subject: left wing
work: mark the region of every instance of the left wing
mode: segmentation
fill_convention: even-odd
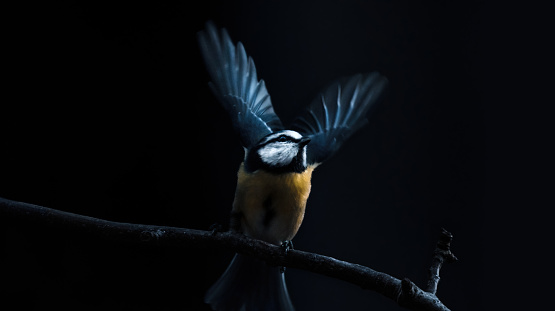
[[[303,135],[312,138],[307,147],[307,164],[319,164],[331,157],[347,139],[367,122],[366,117],[368,110],[372,107],[379,97],[387,83],[387,79],[376,72],[364,75],[359,74],[337,82],[329,86],[320,97],[315,99],[309,107],[305,115],[296,119],[292,129],[297,131]]]
[[[234,45],[225,29],[217,30],[213,23],[207,22],[205,31],[198,32],[198,41],[211,79],[210,86],[213,92],[230,115],[234,129],[239,135],[243,146],[249,148],[255,144],[263,137],[283,128],[280,120],[274,110],[268,93],[263,80],[258,81],[255,65],[252,58],[248,57],[242,44],[238,42],[237,46]]]

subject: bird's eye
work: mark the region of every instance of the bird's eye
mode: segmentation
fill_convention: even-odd
[[[287,141],[287,137],[285,136],[280,136],[278,139],[279,142],[283,142]]]

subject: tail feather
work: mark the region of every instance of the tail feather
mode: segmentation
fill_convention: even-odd
[[[280,271],[279,267],[273,267],[269,266],[264,262],[248,256],[236,254],[232,261],[224,273],[208,291],[205,297],[205,302],[211,306],[214,310],[223,311],[233,311],[237,310],[246,311],[257,311],[261,310],[276,311],[293,311],[294,308],[289,297],[284,278],[284,274]]]

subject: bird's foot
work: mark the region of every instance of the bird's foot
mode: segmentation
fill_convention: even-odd
[[[294,243],[290,240],[286,240],[282,242],[280,246],[283,250],[285,255],[287,256],[288,252],[293,249],[294,249],[293,244]],[[285,272],[286,268],[287,267],[281,266],[280,268],[280,272],[283,273]]]
[[[284,251],[285,255],[287,255],[289,251],[294,249],[293,244],[294,243],[290,240],[286,240],[281,243],[281,247]]]
[[[209,228],[210,231],[211,229],[212,235],[215,235],[217,233],[223,232],[223,226],[218,223],[213,223]]]

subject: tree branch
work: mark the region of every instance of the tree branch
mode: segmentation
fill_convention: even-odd
[[[437,287],[440,279],[439,272],[444,262],[450,263],[454,262],[458,260],[456,256],[451,252],[450,247],[450,243],[453,237],[451,233],[442,228],[442,232],[439,240],[437,243],[432,262],[432,264],[429,270],[429,279],[427,284],[426,291],[430,293],[435,295],[437,291]]]
[[[271,265],[302,269],[346,281],[359,286],[364,289],[373,290],[397,302],[400,306],[413,310],[423,310],[446,311],[450,310],[435,296],[439,279],[439,270],[444,260],[450,262],[454,256],[448,248],[453,235],[444,230],[437,247],[442,251],[436,251],[430,271],[431,278],[425,292],[408,279],[400,280],[385,273],[379,272],[364,266],[343,261],[327,256],[296,250],[291,250],[285,253],[281,247],[248,237],[241,234],[229,232],[217,232],[171,227],[114,222],[57,210],[31,204],[13,201],[0,198],[0,212],[7,215],[36,221],[54,226],[61,226],[99,236],[112,240],[135,243],[147,243],[175,247],[221,248],[255,257],[265,261]]]

